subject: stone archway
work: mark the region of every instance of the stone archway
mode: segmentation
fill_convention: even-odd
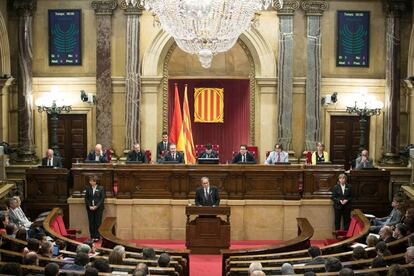
[[[11,74],[10,55],[10,50],[7,27],[5,20],[1,12],[0,13],[0,63],[1,65],[0,70],[0,74],[3,75],[9,75]]]
[[[10,77],[6,78],[0,78],[0,106],[1,110],[0,115],[0,141],[5,141],[9,142],[9,110],[8,93],[9,87],[14,79]],[[10,76],[11,72],[10,57],[10,50],[8,34],[6,23],[3,15],[0,11],[0,76],[2,77],[5,75]]]
[[[144,53],[141,70],[142,74],[142,123],[142,143],[146,145],[153,145],[152,151],[155,151],[155,142],[160,138],[163,123],[164,113],[163,107],[166,103],[163,95],[166,80],[165,63],[171,54],[175,46],[175,42],[171,36],[165,32],[161,30],[155,37]],[[254,75],[251,83],[251,87],[259,97],[253,100],[251,104],[261,106],[261,103],[269,103],[269,96],[275,103],[276,93],[276,61],[274,53],[268,43],[257,29],[252,28],[241,35],[239,39],[245,50],[247,55],[251,57]],[[264,144],[264,135],[260,135],[260,127],[253,131],[253,140],[262,152],[263,148],[268,146]],[[268,112],[261,110],[254,111],[256,120],[251,124],[253,129],[257,126],[262,119],[269,116]],[[276,133],[276,130],[272,131],[273,125],[266,127],[266,136],[268,141],[272,133]],[[261,96],[262,92],[266,95]]]

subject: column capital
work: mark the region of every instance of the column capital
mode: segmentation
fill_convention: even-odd
[[[115,10],[117,6],[117,2],[114,0],[105,0],[103,1],[92,1],[91,4],[92,9],[94,9],[96,15],[111,15],[113,14],[113,10]]]
[[[401,17],[401,16],[404,12],[408,10],[409,6],[409,5],[406,0],[387,0],[383,2],[383,7],[387,17]]]
[[[277,15],[280,16],[290,16],[294,15],[296,9],[297,10],[300,6],[300,4],[298,0],[285,0],[284,2],[283,0],[283,5],[280,4],[280,2],[278,2],[275,4],[275,8],[277,11]]]
[[[125,0],[121,0],[119,4],[120,8],[123,9],[126,15],[141,15],[144,8],[141,4],[137,3],[138,4],[134,5],[131,3],[127,3],[127,1]]]
[[[324,11],[328,8],[328,1],[324,0],[306,0],[301,3],[302,10],[303,9],[304,10],[307,16],[322,16]]]
[[[19,16],[32,16],[37,6],[37,0],[17,0],[13,2],[13,7],[17,12]]]

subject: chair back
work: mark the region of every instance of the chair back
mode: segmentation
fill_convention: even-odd
[[[63,219],[64,218],[60,215],[57,215],[55,220],[57,223],[60,231],[59,232],[60,234],[64,236],[68,235]]]
[[[151,163],[151,158],[152,154],[150,150],[148,149],[146,150],[145,151],[145,155],[148,163]]]

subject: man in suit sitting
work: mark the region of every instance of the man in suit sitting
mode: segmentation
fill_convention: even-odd
[[[373,168],[374,168],[372,158],[370,158],[368,154],[368,150],[364,149],[365,150],[362,150],[361,154],[355,161],[355,169]]]
[[[283,151],[283,146],[279,143],[275,145],[274,149],[275,150],[271,152],[268,157],[265,161],[265,164],[285,163],[287,163],[289,162],[289,154],[285,151]]]
[[[243,143],[240,147],[239,153],[235,155],[232,161],[232,163],[256,163],[256,161],[252,154],[251,153],[247,151],[247,145],[243,145]]]
[[[169,151],[165,157],[164,156],[164,161],[176,161],[179,163],[184,163],[184,158],[182,153],[178,152],[177,152],[175,144],[170,144]]]
[[[128,153],[127,157],[127,161],[139,161],[143,163],[147,163],[147,161],[146,156],[144,152],[140,150],[140,145],[139,143],[135,143],[132,150],[129,152]]]
[[[62,163],[60,158],[58,156],[54,156],[54,152],[52,149],[48,149],[46,155],[46,157],[42,159],[42,166],[57,167],[61,168],[62,167]]]
[[[195,204],[198,206],[218,206],[220,202],[219,194],[218,191],[217,187],[211,186],[210,186],[208,177],[203,177],[202,176],[201,181],[202,186],[197,188],[195,198]]]
[[[167,153],[170,146],[170,144],[168,140],[168,134],[167,132],[163,132],[162,135],[162,141],[157,144],[157,160],[162,160],[165,156]]]
[[[101,144],[97,144],[95,147],[95,150],[90,152],[87,157],[86,160],[89,161],[98,161],[101,163],[106,163],[108,162],[106,154],[103,151],[102,146]]]
[[[212,149],[212,145],[210,144],[206,144],[205,149],[205,151],[200,154],[198,158],[218,158],[218,156],[217,152]]]

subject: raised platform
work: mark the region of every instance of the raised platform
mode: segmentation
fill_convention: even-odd
[[[334,213],[331,199],[303,199],[301,200],[222,200],[220,205],[227,205],[231,207],[231,240],[287,240],[297,236],[297,226],[296,217],[306,217],[314,228],[315,232],[313,239],[323,239],[331,236],[334,226]],[[112,216],[117,218],[117,237],[124,239],[158,239],[185,240],[185,231],[186,221],[185,208],[189,203],[194,204],[194,200],[150,199],[126,199],[106,198],[104,216]],[[84,234],[88,233],[88,226],[85,205],[83,198],[71,198],[67,199],[69,204],[70,226],[81,229]]]

